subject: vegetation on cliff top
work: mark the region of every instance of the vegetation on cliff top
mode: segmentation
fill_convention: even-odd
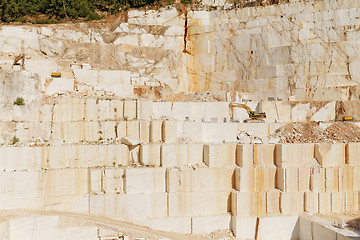
[[[113,14],[125,9],[132,7],[139,7],[152,4],[157,0],[0,0],[0,20],[3,22],[10,22],[14,21],[25,22],[35,18],[35,23],[54,23],[62,19],[81,19],[94,20],[102,18],[104,15]],[[39,16],[43,16],[40,19]]]

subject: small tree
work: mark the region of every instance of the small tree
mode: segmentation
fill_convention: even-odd
[[[19,97],[15,100],[14,105],[18,105],[21,106],[25,105],[24,98],[23,97]]]
[[[12,139],[11,144],[14,145],[19,142],[19,137],[18,139],[15,135]]]

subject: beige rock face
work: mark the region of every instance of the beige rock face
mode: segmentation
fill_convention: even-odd
[[[330,101],[356,99],[358,81],[358,54],[356,33],[347,27],[358,25],[353,16],[356,11],[357,1],[352,5],[344,5],[340,8],[329,10],[330,6],[337,3],[333,0],[327,5],[317,5],[310,2],[294,1],[288,4],[286,8],[281,5],[271,5],[260,7],[261,11],[254,13],[253,8],[236,8],[224,10],[202,11],[187,11],[187,15],[173,8],[161,9],[150,13],[137,10],[128,11],[127,22],[115,21],[110,27],[92,27],[84,23],[73,26],[61,23],[55,26],[8,26],[0,30],[0,38],[4,39],[0,47],[3,53],[0,58],[4,70],[12,70],[13,56],[26,53],[25,70],[37,73],[42,83],[38,89],[50,94],[62,91],[74,90],[72,83],[65,84],[66,79],[76,79],[80,89],[112,92],[119,96],[132,98],[135,86],[158,86],[163,83],[175,90],[188,91],[211,90],[234,90],[246,93],[251,100],[266,100],[270,98],[286,100],[293,95],[297,101],[310,100],[325,100]],[[302,122],[307,116],[296,117],[290,110],[290,106],[279,103],[277,107],[289,109],[268,117],[276,120],[290,119],[292,115]],[[61,72],[63,78],[45,83],[52,72]],[[204,1],[208,5],[228,5],[222,1]],[[320,31],[324,25],[330,27],[331,31]],[[324,113],[313,117],[323,119]],[[11,78],[16,79],[16,73],[11,73]],[[156,27],[157,31],[152,31],[150,26]],[[267,102],[265,107],[276,102]],[[185,21],[187,29],[185,37]],[[313,12],[319,13],[314,17]]]
[[[325,5],[321,2],[291,1],[287,4],[208,11],[187,10],[187,35],[185,36],[185,15],[174,8],[147,11],[129,10],[127,22],[115,23],[111,27],[93,28],[86,24],[47,26],[3,26],[0,30],[0,61],[1,65],[0,88],[0,210],[62,211],[136,223],[154,229],[190,234],[208,234],[214,231],[231,229],[238,239],[290,239],[299,215],[346,213],[359,211],[360,171],[359,143],[329,143],[283,144],[277,142],[284,139],[268,139],[276,130],[292,121],[319,121],[319,128],[330,125],[341,110],[334,100],[358,98],[359,55],[356,13],[360,0],[351,1],[354,5],[330,0]],[[165,102],[134,99],[134,90],[139,91],[139,86],[168,88],[176,91],[223,90],[236,92],[222,92],[222,100],[245,102],[255,111],[265,111],[268,116],[263,123],[242,123],[248,116],[244,109],[237,109],[234,119],[230,119],[229,102]],[[24,72],[12,65],[13,56],[24,51],[27,57]],[[17,95],[25,98],[25,105],[13,105]],[[50,79],[51,72],[61,72],[62,78]],[[219,5],[224,3],[216,0],[208,4]],[[288,228],[282,232],[280,228],[281,223]],[[310,102],[306,100],[327,100],[323,102]],[[0,232],[5,228],[0,221]],[[187,239],[183,236],[175,239]]]

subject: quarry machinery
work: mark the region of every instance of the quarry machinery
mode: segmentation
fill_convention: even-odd
[[[21,54],[17,56],[14,58],[13,66],[17,65],[21,65],[21,68],[24,69],[25,61],[25,54]],[[21,63],[18,62],[21,60]]]
[[[249,108],[246,104],[236,103],[230,103],[229,106],[231,113],[231,118],[235,117],[234,116],[234,107],[240,108],[244,108],[247,112],[250,119],[246,120],[246,122],[263,122],[263,119],[266,118],[266,114],[264,112],[260,113],[256,113],[255,111],[251,111],[250,106]]]

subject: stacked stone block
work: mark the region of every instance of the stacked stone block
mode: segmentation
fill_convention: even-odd
[[[78,98],[63,98],[43,105],[16,106],[11,120],[0,123],[10,123],[8,136],[22,132],[20,144],[31,138],[26,131],[34,131],[34,140],[40,136],[42,141],[32,142],[31,146],[14,145],[1,147],[0,175],[3,185],[0,204],[2,210],[29,208],[35,210],[70,211],[123,220],[157,229],[196,234],[231,228],[237,236],[242,237],[244,226],[256,224],[258,218],[264,219],[305,213],[320,214],[351,212],[358,209],[358,201],[360,165],[358,144],[236,144],[237,132],[247,130],[266,137],[283,123],[253,123],[223,122],[201,120],[153,119],[152,112],[148,113],[144,110],[151,103],[129,100]],[[139,145],[129,146],[122,143],[121,139],[125,136],[141,140]],[[43,109],[37,117],[34,111],[39,110],[35,106]],[[213,114],[218,117],[214,111],[210,111],[208,118]],[[42,131],[41,136],[35,131]]]
[[[26,106],[6,105],[0,116],[0,128],[2,132],[0,139],[0,143],[9,144],[15,135],[22,143],[39,141],[50,142],[54,141],[68,143],[97,143],[103,140],[108,141],[120,141],[124,136],[140,139],[144,142],[158,143],[162,142],[171,143],[183,142],[188,143],[233,143],[237,141],[239,131],[248,132],[259,138],[267,138],[279,128],[285,125],[289,120],[290,114],[288,110],[290,103],[270,102],[257,103],[251,108],[255,109],[258,105],[258,111],[264,111],[270,113],[275,111],[279,113],[277,117],[267,119],[265,123],[243,123],[242,120],[249,119],[245,109],[235,109],[235,113],[239,111],[234,120],[230,122],[230,112],[228,102],[205,102],[200,104],[193,102],[164,103],[162,109],[157,102],[153,102],[129,100],[71,97],[61,97],[45,102],[39,102],[35,101]],[[313,107],[308,112],[313,113],[314,121],[333,121],[335,117],[335,102],[331,102],[316,112]],[[192,109],[181,114],[177,114],[176,110],[166,111],[169,105],[174,104],[179,111],[183,108]],[[294,109],[294,115],[302,112],[295,107],[302,103],[296,103]],[[299,121],[305,121],[309,114],[303,116]],[[241,117],[243,113],[246,117]]]
[[[0,177],[3,183],[1,204],[3,210],[23,208],[81,212],[130,221],[160,229],[164,222],[183,222],[174,231],[200,234],[202,226],[208,226],[207,230],[226,229],[232,216],[231,224],[234,232],[240,233],[243,226],[238,224],[248,219],[303,214],[325,214],[351,212],[359,209],[359,177],[360,161],[357,153],[360,144],[254,144],[237,145],[233,144],[181,144],[152,143],[142,145],[139,152],[139,162],[132,162],[129,147],[123,144],[91,145],[78,144],[31,147],[0,147],[3,158]]]

